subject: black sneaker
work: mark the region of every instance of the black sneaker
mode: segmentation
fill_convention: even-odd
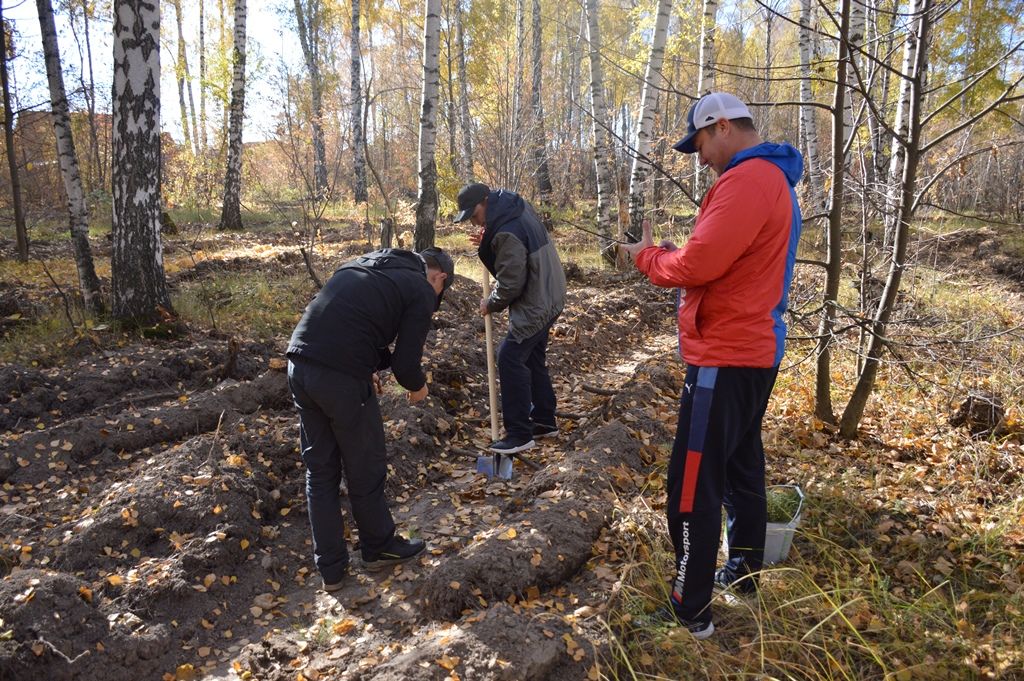
[[[339,591],[347,585],[349,580],[349,574],[347,566],[341,574],[341,575],[336,581],[330,582],[323,580],[322,589],[324,592],[331,593]]]
[[[512,454],[524,451],[535,447],[535,441],[530,438],[519,438],[508,436],[503,439],[491,444],[489,448],[490,451],[501,454]]]
[[[532,435],[534,440],[553,437],[557,436],[559,432],[558,426],[535,423],[532,428]]]
[[[395,534],[384,549],[376,557],[369,559],[364,556],[362,562],[365,568],[369,570],[379,570],[409,561],[424,551],[426,547],[425,541],[417,538],[407,539]]]
[[[659,608],[649,615],[639,618],[641,624],[648,626],[678,626],[687,629],[697,641],[709,638],[714,632],[715,628],[713,622],[691,621],[679,617],[672,605],[666,605]]]
[[[741,576],[726,565],[716,571],[714,577],[714,589],[720,591],[730,590],[735,593],[740,595],[749,596],[755,595],[757,590],[756,579],[749,574]]]

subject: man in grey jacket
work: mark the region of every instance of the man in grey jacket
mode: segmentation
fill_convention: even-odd
[[[505,190],[491,191],[486,184],[472,183],[460,190],[457,200],[459,211],[454,222],[470,220],[475,229],[470,240],[478,246],[479,257],[497,282],[489,298],[482,298],[480,306],[481,317],[509,308],[509,332],[497,351],[505,438],[491,444],[490,450],[504,455],[520,452],[535,446],[535,438],[555,436],[558,432],[555,417],[556,400],[546,362],[546,352],[550,328],[564,309],[566,288],[564,272],[554,245],[531,205],[516,193]]]

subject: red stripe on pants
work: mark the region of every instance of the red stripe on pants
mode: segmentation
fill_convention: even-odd
[[[692,512],[694,503],[694,499],[700,464],[702,453],[688,449],[686,458],[679,505],[679,513],[686,513]]]

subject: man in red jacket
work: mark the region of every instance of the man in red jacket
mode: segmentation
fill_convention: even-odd
[[[687,135],[673,147],[684,153],[697,153],[719,176],[704,198],[692,236],[681,249],[666,240],[656,247],[646,220],[641,242],[624,246],[636,265],[657,286],[679,288],[678,321],[680,348],[687,370],[668,476],[668,522],[676,556],[676,573],[669,605],[658,614],[661,620],[683,624],[700,640],[713,634],[710,600],[715,586],[753,593],[762,564],[766,526],[765,465],[760,428],[783,354],[786,327],[783,321],[802,223],[794,188],[802,173],[803,159],[794,147],[761,142],[746,104],[729,93],[707,93],[689,110]],[[723,569],[715,570],[723,503],[726,508],[730,555]]]

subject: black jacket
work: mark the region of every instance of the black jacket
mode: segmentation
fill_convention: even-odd
[[[362,380],[369,380],[375,371],[390,367],[400,385],[411,391],[419,390],[427,382],[421,366],[423,348],[437,300],[436,293],[426,278],[425,264],[418,254],[398,249],[386,249],[367,254],[340,267],[309,304],[292,335],[287,352],[288,357],[301,357],[337,370]],[[390,343],[395,343],[393,352],[389,351]]]
[[[478,250],[479,258],[497,281],[487,305],[489,312],[499,312],[507,307],[509,311],[509,334],[515,341],[521,341],[537,333],[559,316],[565,304],[566,282],[563,269],[554,245],[531,205],[516,193],[504,190],[492,191],[488,197],[486,211],[486,227]]]

